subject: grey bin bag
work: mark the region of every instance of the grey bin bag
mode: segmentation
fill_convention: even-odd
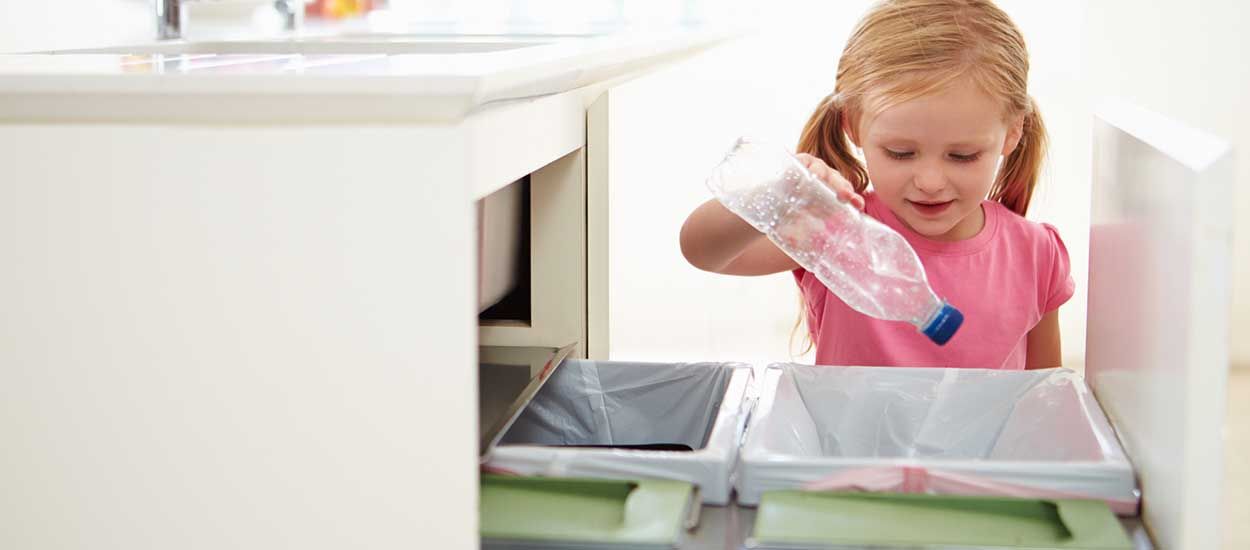
[[[753,379],[748,365],[729,363],[648,363],[578,360],[567,360],[544,386],[490,454],[485,466],[522,474],[623,479],[638,478],[672,479],[696,483],[706,503],[726,504],[732,484],[730,477],[751,403],[747,391]],[[665,451],[574,447],[579,446],[632,446],[651,444],[687,445],[692,451]]]

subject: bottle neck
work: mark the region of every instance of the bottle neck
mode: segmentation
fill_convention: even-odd
[[[929,307],[925,314],[921,315],[917,322],[914,323],[918,330],[925,331],[939,316],[943,310],[946,304],[946,302],[942,300],[935,300]]]

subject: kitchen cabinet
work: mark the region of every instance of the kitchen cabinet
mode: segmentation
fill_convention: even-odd
[[[608,36],[493,52],[398,55],[143,53],[0,56],[0,161],[7,167],[0,199],[0,304],[0,392],[6,405],[0,423],[5,442],[0,547],[184,548],[259,547],[471,548],[477,544],[477,349],[480,335],[523,343],[580,340],[585,322],[545,309],[556,303],[538,299],[529,330],[479,326],[477,316],[474,202],[528,175],[536,208],[558,212],[534,218],[536,232],[561,238],[539,244],[561,256],[535,271],[536,290],[577,288],[580,275],[558,261],[582,262],[576,244],[584,235],[584,188],[586,96],[590,88],[689,54],[720,39],[716,34],[677,32],[664,37]]]

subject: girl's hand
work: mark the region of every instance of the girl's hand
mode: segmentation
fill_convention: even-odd
[[[854,206],[862,211],[866,208],[864,198],[856,192],[850,182],[845,179],[841,174],[829,166],[818,157],[805,153],[799,153],[795,156],[810,172],[821,180],[836,193],[837,198]]]

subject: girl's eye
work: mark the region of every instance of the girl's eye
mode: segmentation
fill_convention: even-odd
[[[980,154],[978,151],[978,153],[966,154],[957,154],[953,153],[949,154],[951,159],[960,162],[971,162],[975,161],[979,158]]]
[[[908,151],[896,151],[886,148],[885,151],[888,156],[894,159],[898,160],[902,160],[911,158],[915,153]]]

